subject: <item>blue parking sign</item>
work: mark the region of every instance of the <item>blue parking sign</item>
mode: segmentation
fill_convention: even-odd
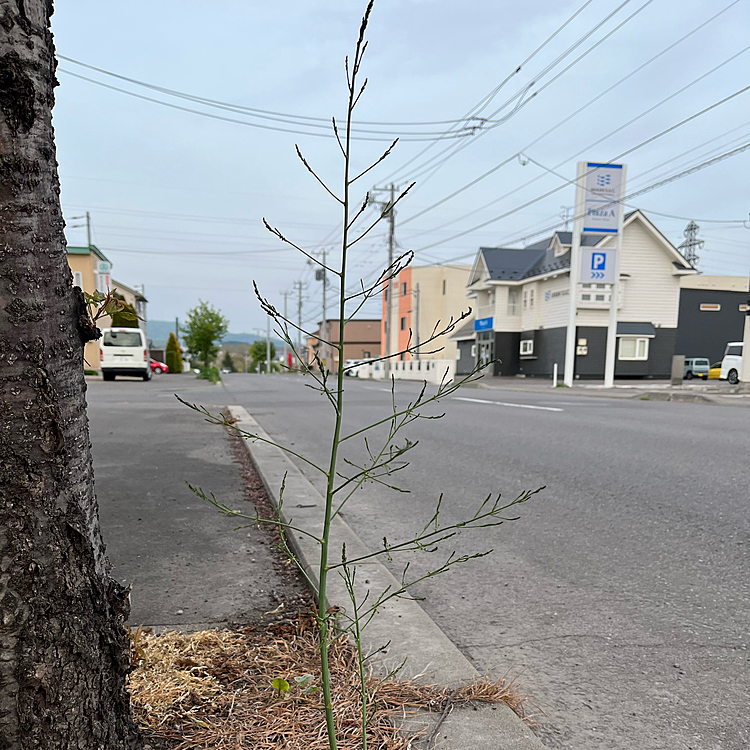
[[[581,249],[582,255],[582,260],[580,270],[580,281],[584,283],[614,283],[615,255],[616,250],[608,248],[597,248],[585,247]]]

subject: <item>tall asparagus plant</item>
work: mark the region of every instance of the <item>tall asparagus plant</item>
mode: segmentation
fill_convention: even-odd
[[[341,261],[338,269],[326,264],[286,237],[281,231],[264,220],[265,227],[281,241],[292,246],[326,272],[339,277],[339,342],[323,341],[329,348],[338,350],[338,367],[332,375],[316,353],[312,363],[307,363],[293,340],[297,331],[312,335],[279,312],[255,287],[256,296],[306,373],[316,381],[312,386],[326,397],[334,411],[335,418],[327,466],[322,466],[266,436],[244,430],[221,414],[213,414],[203,406],[186,404],[214,424],[222,424],[245,439],[272,443],[325,477],[325,505],[322,533],[318,536],[284,519],[282,486],[276,520],[285,549],[310,584],[317,599],[321,677],[330,750],[338,749],[329,666],[329,645],[343,629],[351,634],[357,646],[359,679],[362,700],[361,717],[363,750],[367,750],[367,724],[371,714],[362,632],[385,603],[395,598],[415,598],[410,591],[416,584],[492,551],[461,555],[451,552],[441,564],[420,576],[409,578],[409,563],[404,566],[399,584],[370,597],[370,591],[359,598],[356,582],[357,566],[383,555],[392,560],[396,554],[437,551],[442,543],[465,531],[494,527],[512,519],[506,512],[527,500],[539,490],[523,492],[509,503],[489,494],[469,518],[444,526],[440,522],[442,494],[428,523],[407,539],[393,543],[384,537],[381,549],[350,559],[343,547],[339,558],[331,557],[331,522],[359,488],[368,481],[398,491],[393,475],[409,465],[402,460],[417,444],[409,439],[399,442],[401,431],[417,419],[439,419],[442,415],[427,414],[424,408],[447,397],[463,385],[478,378],[486,365],[479,365],[468,374],[454,381],[445,376],[434,392],[428,392],[426,383],[404,407],[397,404],[395,381],[391,379],[391,410],[382,418],[352,433],[341,435],[345,405],[345,368],[344,347],[346,325],[368,300],[382,293],[411,261],[414,254],[409,251],[396,258],[372,283],[361,280],[347,291],[348,254],[404,197],[415,183],[408,186],[358,233],[353,229],[371,203],[369,192],[354,211],[351,194],[354,184],[387,158],[397,143],[396,139],[375,162],[355,174],[352,165],[352,116],[368,82],[359,83],[361,65],[367,46],[365,35],[374,1],[369,0],[361,25],[353,57],[345,62],[348,98],[343,134],[334,118],[331,125],[345,164],[340,196],[323,181],[296,146],[298,159],[342,209]],[[438,321],[427,338],[413,345],[411,331],[405,349],[372,360],[376,362],[417,353],[435,353],[443,348],[439,343],[472,313],[470,309],[444,323]],[[316,582],[307,573],[285,536],[292,531],[311,537],[319,544],[318,577]],[[328,587],[330,574],[341,575],[352,606],[350,610],[328,607]],[[268,524],[260,515],[249,516],[227,506],[199,488],[190,489],[228,515]],[[359,463],[341,456],[342,449],[354,438],[363,440],[368,459]],[[381,440],[372,437],[379,427]]]

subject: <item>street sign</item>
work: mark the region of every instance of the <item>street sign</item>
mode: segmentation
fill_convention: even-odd
[[[493,327],[493,317],[484,318],[475,320],[474,330],[477,331],[491,330]]]
[[[111,263],[104,261],[99,261],[97,265],[97,271],[100,273],[107,274],[111,272]]]
[[[603,249],[597,248],[582,248],[582,257],[580,279],[581,283],[613,283],[615,279],[615,266],[616,250],[612,248]]]
[[[586,163],[586,172],[584,186],[585,197],[584,202],[583,233],[600,233],[617,234],[622,205],[619,201],[622,197],[621,190],[623,186],[623,165],[590,163]]]

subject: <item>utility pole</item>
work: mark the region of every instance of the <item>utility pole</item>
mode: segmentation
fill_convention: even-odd
[[[331,354],[326,342],[329,338],[330,329],[327,319],[327,304],[326,300],[327,284],[326,261],[328,252],[325,248],[321,251],[322,261],[322,267],[315,269],[315,279],[322,282],[322,322],[320,326],[319,336],[320,342],[320,358],[326,369],[331,370],[331,363],[328,358]],[[312,265],[314,261],[307,261]]]
[[[705,242],[696,238],[700,228],[692,219],[684,230],[684,235],[686,239],[683,243],[678,246],[685,258],[692,266],[696,266],[699,259],[697,252],[703,248]]]
[[[286,320],[288,317],[287,308],[288,310],[288,296],[292,293],[288,291],[285,291],[281,293],[284,299],[284,309],[285,327],[286,325]],[[284,346],[283,353],[284,363],[287,367],[289,364],[288,359],[288,345],[285,337],[284,342]]]
[[[421,358],[419,349],[420,343],[420,287],[418,282],[415,286],[414,293],[416,305],[415,324],[415,341],[416,345],[415,354],[417,361]]]
[[[266,338],[266,374],[270,374],[271,372],[270,335],[270,315],[267,315]]]
[[[92,243],[91,240],[91,222],[90,215],[89,211],[86,211],[85,214],[87,234],[87,245],[90,249]]]
[[[394,298],[393,291],[393,275],[389,273],[385,292],[386,298],[385,346],[384,357],[384,369],[387,378],[390,374],[391,366],[390,356],[392,352],[391,348],[392,330],[392,311]],[[394,208],[396,187],[393,182],[386,188],[372,188],[372,193],[387,191],[390,197],[389,201],[385,203],[378,203],[387,214],[389,221],[388,246],[388,266],[390,270],[394,261],[395,233],[395,212]]]
[[[302,320],[303,298],[302,293],[305,287],[302,281],[295,281],[293,285],[298,294],[298,301],[297,306],[298,320],[297,343],[297,354],[301,362],[306,362],[302,355]]]

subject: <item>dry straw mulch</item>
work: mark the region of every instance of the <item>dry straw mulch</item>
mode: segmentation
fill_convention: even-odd
[[[168,741],[180,750],[238,750],[246,748],[257,750],[327,750],[328,743],[321,689],[305,696],[293,679],[310,673],[314,677],[308,684],[320,685],[317,631],[312,617],[300,617],[297,622],[275,623],[264,633],[256,633],[253,628],[203,631],[189,634],[177,632],[139,635],[137,642],[138,666],[129,678],[134,714],[148,736]],[[406,750],[411,738],[400,736],[394,726],[394,717],[421,709],[441,712],[450,698],[454,703],[464,701],[505,702],[523,718],[526,698],[512,681],[481,681],[453,691],[395,679],[381,680],[370,675],[368,682],[369,702],[376,709],[368,725],[368,747],[380,750]],[[361,749],[361,702],[355,649],[343,635],[331,644],[330,657],[333,701],[341,750]],[[279,697],[271,684],[279,676],[292,686],[289,692]]]

